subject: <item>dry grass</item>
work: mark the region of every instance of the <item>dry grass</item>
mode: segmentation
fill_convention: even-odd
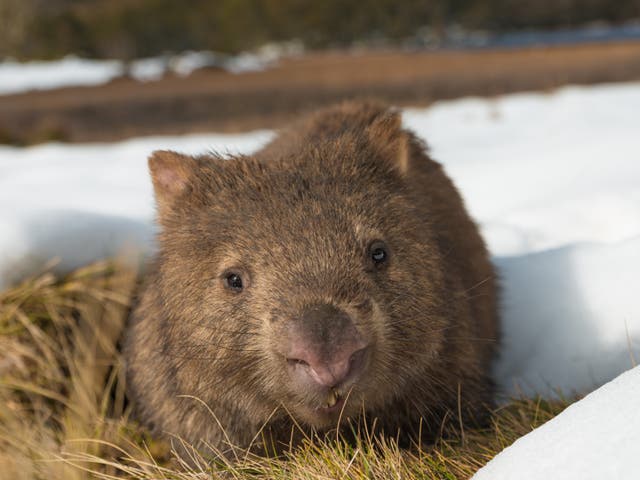
[[[567,406],[565,402],[551,403],[540,400],[515,400],[493,414],[491,428],[453,432],[435,445],[412,451],[401,450],[391,441],[374,440],[363,433],[353,445],[343,440],[309,441],[283,458],[243,458],[227,463],[210,463],[196,451],[189,466],[172,455],[170,443],[153,439],[130,419],[124,392],[123,368],[117,345],[137,282],[136,273],[109,263],[99,263],[79,270],[62,279],[46,273],[0,295],[0,478],[15,479],[74,479],[96,478],[185,479],[206,478],[357,479],[368,478],[451,479],[468,478],[498,452],[522,435],[551,418]]]

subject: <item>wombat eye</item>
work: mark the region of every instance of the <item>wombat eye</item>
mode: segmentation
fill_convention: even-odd
[[[233,272],[226,272],[223,277],[223,283],[226,288],[235,292],[239,292],[243,290],[243,286],[244,287],[242,278],[239,273]]]
[[[369,250],[371,259],[375,265],[380,265],[384,263],[388,260],[389,256],[388,249],[385,243],[381,241],[376,241],[371,244]]]

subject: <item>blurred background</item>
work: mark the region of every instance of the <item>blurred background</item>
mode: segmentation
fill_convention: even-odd
[[[294,115],[344,98],[377,97],[402,106],[427,106],[437,100],[468,96],[495,96],[511,92],[554,89],[562,85],[628,81],[640,78],[640,0],[428,0],[329,0],[318,2],[295,0],[193,0],[186,2],[167,0],[0,0],[0,143],[21,146],[54,140],[74,142],[111,141],[141,135],[218,131],[234,132],[277,127]]]
[[[300,114],[343,99],[374,97],[403,108],[403,124],[429,143],[432,157],[443,164],[481,230],[499,274],[502,341],[494,376],[502,399],[541,394],[545,398],[501,407],[491,430],[462,432],[462,438],[423,456],[424,472],[382,450],[379,459],[356,458],[360,449],[324,454],[318,460],[344,457],[344,465],[317,471],[359,476],[381,466],[381,475],[406,467],[423,478],[453,478],[445,464],[450,464],[466,478],[498,450],[575,399],[612,379],[640,362],[640,32],[640,0],[0,0],[0,478],[85,478],[78,469],[105,468],[90,478],[140,477],[137,468],[165,478],[166,455],[136,463],[140,453],[163,451],[133,424],[124,423],[117,341],[128,310],[132,281],[127,269],[112,269],[115,258],[136,270],[155,249],[154,200],[146,160],[153,150],[169,149],[195,155],[207,152],[250,154],[273,138],[274,130]],[[572,467],[584,479],[584,467],[600,478],[637,477],[638,420],[619,429],[638,394],[617,384],[601,397],[609,407],[582,425],[565,423],[574,442],[559,449],[558,436],[533,437],[558,451],[551,456],[527,443],[513,465],[527,471],[507,472],[502,478],[526,478],[531,469],[532,452],[556,473]],[[287,467],[249,463],[220,474],[227,478],[238,472],[297,475]],[[304,449],[303,465],[319,465]],[[185,223],[203,217],[185,212]],[[58,283],[53,279],[81,268]]]
[[[249,154],[268,142],[277,127],[303,113],[343,99],[374,97],[403,108],[403,124],[429,143],[433,157],[444,165],[480,227],[501,277],[503,344],[495,381],[504,395],[586,393],[636,364],[640,354],[640,314],[637,299],[640,259],[640,0],[326,0],[313,2],[298,0],[0,0],[0,291],[55,264],[55,272],[63,274],[99,259],[123,257],[136,267],[154,248],[154,201],[146,160],[153,150],[170,149],[194,155],[208,151]]]

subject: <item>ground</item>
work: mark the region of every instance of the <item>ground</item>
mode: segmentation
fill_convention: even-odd
[[[151,437],[131,419],[125,398],[121,359],[116,346],[137,284],[136,274],[129,269],[105,262],[86,267],[59,279],[47,272],[0,294],[0,404],[5,406],[0,414],[0,471],[10,479],[161,478],[190,480],[198,478],[251,479],[390,479],[466,479],[503,448],[563,410],[569,401],[548,402],[539,398],[515,400],[493,412],[489,428],[460,430],[453,427],[434,445],[426,445],[420,450],[401,450],[391,441],[379,443],[363,434],[355,446],[340,439],[309,442],[281,458],[261,458],[249,457],[209,465],[205,458],[194,452],[195,466],[182,464],[173,457],[169,443]]]
[[[426,106],[434,101],[472,95],[489,96],[528,90],[550,90],[566,84],[588,84],[640,79],[640,42],[495,50],[419,52],[378,51],[372,52],[324,52],[283,60],[275,68],[238,75],[219,70],[203,69],[188,77],[171,76],[157,82],[141,83],[131,79],[118,79],[104,86],[67,88],[59,90],[0,96],[0,142],[20,145],[52,140],[80,142],[113,140],[149,134],[180,134],[190,132],[234,132],[260,128],[274,128],[298,114],[327,103],[349,98],[376,97],[403,106]]]

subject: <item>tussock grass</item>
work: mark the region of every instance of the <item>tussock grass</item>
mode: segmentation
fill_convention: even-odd
[[[497,453],[516,439],[554,416],[568,405],[564,401],[552,403],[537,399],[514,400],[494,412],[489,428],[451,432],[435,444],[411,451],[399,449],[393,440],[373,439],[364,432],[353,444],[341,439],[306,441],[302,446],[280,458],[245,457],[232,462],[210,462],[199,452],[192,450],[192,460],[187,464],[174,455],[173,448],[180,440],[166,441],[154,439],[131,419],[124,392],[123,364],[118,349],[118,343],[137,283],[136,272],[105,262],[86,267],[60,279],[48,272],[0,294],[0,479],[113,479],[117,478],[190,480],[207,478],[238,479],[270,478],[283,479],[466,479]]]

